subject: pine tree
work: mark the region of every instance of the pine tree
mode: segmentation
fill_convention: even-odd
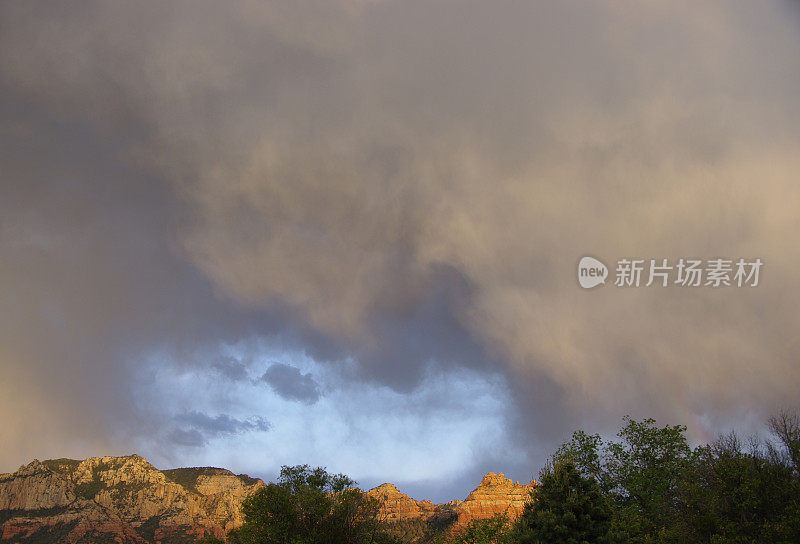
[[[615,541],[611,532],[611,506],[594,479],[581,475],[571,460],[563,458],[557,458],[540,473],[540,484],[532,494],[532,502],[527,504],[515,527],[516,538],[520,544],[607,544]]]

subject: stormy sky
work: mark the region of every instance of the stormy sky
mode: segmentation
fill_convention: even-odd
[[[687,426],[695,443],[728,431],[758,432],[765,418],[780,408],[797,408],[800,389],[798,317],[800,302],[800,5],[789,1],[642,2],[638,1],[294,0],[223,2],[177,0],[169,2],[1,2],[0,12],[0,472],[33,459],[139,453],[159,467],[217,465],[271,479],[283,464],[310,463],[350,475],[366,487],[390,480],[418,498],[463,498],[489,470],[528,481],[551,453],[576,427],[613,436],[624,414]],[[586,254],[612,266],[621,258],[759,258],[765,262],[757,288],[580,288],[576,264]]]

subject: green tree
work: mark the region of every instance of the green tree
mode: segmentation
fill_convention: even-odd
[[[557,457],[540,472],[540,484],[531,494],[532,500],[525,507],[514,528],[514,540],[522,544],[603,544],[616,541],[611,530],[612,507],[594,479],[581,474],[572,460],[565,457]]]
[[[229,540],[246,544],[388,544],[396,541],[383,531],[378,517],[379,503],[356,488],[353,480],[341,474],[330,474],[320,467],[311,469],[307,464],[293,467],[283,466],[277,483],[270,483],[245,500],[242,509],[246,522]]]
[[[509,520],[507,514],[497,514],[487,519],[473,520],[462,530],[457,532],[452,538],[448,540],[448,544],[511,544],[511,530]]]
[[[695,453],[696,461],[691,469],[687,470],[679,486],[678,497],[679,515],[665,533],[663,540],[667,542],[717,542],[736,543],[765,542],[760,537],[762,523],[767,514],[759,497],[766,489],[761,486],[767,482],[763,480],[764,472],[771,469],[760,456],[743,452],[738,437],[732,434],[721,438],[711,445],[698,447]],[[773,500],[777,501],[779,496],[774,496]]]
[[[733,544],[758,542],[779,543],[800,542],[800,487],[790,437],[794,435],[790,418],[784,414],[770,420],[770,426],[778,440],[778,444],[752,440],[746,449],[734,433],[722,437],[710,445],[697,448],[695,462],[690,470],[686,471],[679,489],[679,503],[680,515],[664,540],[683,543],[704,542]]]
[[[653,419],[646,419],[641,422],[625,417],[625,424],[618,434],[620,440],[604,443],[599,435],[591,435],[581,431],[574,432],[571,439],[557,450],[554,458],[569,460],[583,476],[597,482],[603,495],[609,499],[613,510],[612,524],[617,534],[624,535],[626,542],[637,543],[658,542],[677,517],[678,487],[682,476],[691,465],[693,455],[684,435],[686,428],[682,425],[659,427]]]
[[[612,529],[627,543],[700,544],[789,543],[800,542],[800,416],[791,412],[782,412],[768,420],[768,427],[772,434],[772,440],[761,441],[753,439],[744,445],[734,432],[710,444],[691,449],[685,438],[686,428],[682,425],[659,427],[653,419],[638,421],[628,418],[618,435],[621,440],[604,443],[599,436],[576,431],[570,441],[560,447],[553,458],[572,462],[583,477],[596,480],[602,492],[612,503]]]
[[[665,530],[672,525],[677,516],[678,486],[681,476],[692,463],[692,453],[685,436],[686,427],[682,425],[658,427],[653,419],[649,418],[639,422],[626,416],[627,423],[617,435],[623,440],[609,443],[604,450],[603,486],[614,500],[616,507],[615,526],[625,534],[626,540],[632,544],[658,542]]]
[[[590,435],[581,430],[573,432],[571,440],[560,447],[553,456],[557,459],[568,459],[574,464],[576,469],[584,476],[590,478],[594,478],[599,484],[605,476],[602,463],[601,452],[603,443],[600,435]]]

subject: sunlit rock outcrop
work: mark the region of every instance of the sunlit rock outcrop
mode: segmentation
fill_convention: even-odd
[[[0,542],[24,543],[28,542],[72,544],[94,542],[183,544],[193,542],[199,537],[209,535],[221,537],[244,522],[240,504],[244,499],[265,485],[261,480],[244,475],[236,475],[225,469],[205,467],[158,470],[137,454],[125,457],[103,457],[83,460],[57,459],[42,462],[35,460],[11,474],[0,474]],[[385,483],[366,493],[380,502],[379,516],[414,543],[432,530],[457,530],[475,519],[486,519],[497,513],[506,513],[511,520],[520,514],[535,483],[523,484],[513,482],[500,474],[489,473],[466,499],[436,505],[429,501],[412,499],[392,484]]]
[[[243,499],[263,485],[262,481],[215,468],[190,468],[160,471],[139,456],[91,458],[83,461],[68,460],[34,461],[12,474],[0,474],[0,540],[12,542],[36,541],[69,543],[104,539],[119,543],[172,542],[190,542],[200,536],[211,535],[221,536],[243,522],[240,506]]]

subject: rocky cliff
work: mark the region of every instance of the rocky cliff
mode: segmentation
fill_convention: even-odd
[[[404,521],[418,519],[436,519],[453,522],[456,527],[466,526],[470,521],[490,518],[496,514],[506,514],[511,520],[520,515],[536,483],[532,481],[528,484],[521,484],[505,478],[504,474],[487,473],[478,486],[462,501],[456,500],[440,505],[435,505],[429,501],[417,501],[402,493],[393,485],[387,483],[368,491],[368,495],[375,497],[381,502],[380,515],[388,521]]]
[[[379,516],[386,521],[402,521],[411,519],[424,518],[430,517],[436,511],[436,507],[431,501],[417,501],[402,493],[393,484],[385,483],[368,491],[367,495],[377,499],[381,504],[381,508],[379,512]]]
[[[35,460],[12,474],[0,474],[0,543],[59,543],[74,544],[95,542],[185,544],[207,535],[221,537],[243,523],[240,506],[243,499],[265,485],[261,480],[217,468],[185,468],[160,471],[138,455],[133,456],[92,458],[81,461],[62,459],[40,462]],[[366,492],[381,503],[380,515],[413,541],[428,533],[431,526],[440,529],[463,527],[474,519],[485,519],[497,513],[507,513],[511,519],[519,515],[534,483],[522,485],[505,478],[502,474],[489,473],[465,500],[436,505],[428,501],[416,501],[390,484],[384,484]]]
[[[489,518],[496,514],[505,514],[511,519],[518,517],[522,512],[536,483],[532,481],[528,484],[520,484],[504,477],[504,473],[487,473],[476,489],[472,491],[464,501],[455,506],[454,510],[457,516],[457,525],[464,526],[474,519],[484,519]]]
[[[68,460],[34,461],[12,474],[0,474],[0,542],[50,542],[185,543],[206,535],[222,536],[229,530],[242,524],[242,517],[239,506],[245,497],[264,485],[262,481],[215,468],[192,468],[160,471],[138,456],[93,458],[82,461]]]

